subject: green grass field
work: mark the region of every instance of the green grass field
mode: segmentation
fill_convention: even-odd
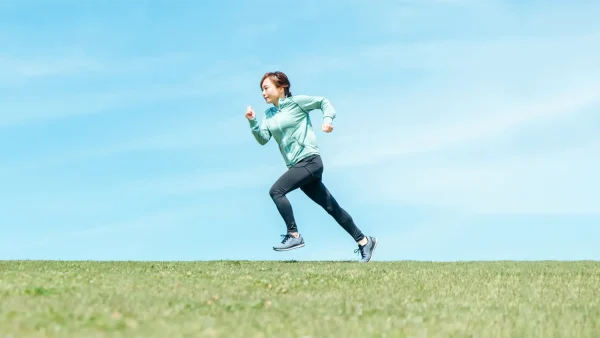
[[[334,337],[600,337],[600,262],[474,262],[452,263],[402,262],[373,262],[366,264],[351,262],[68,262],[0,261],[0,337]]]

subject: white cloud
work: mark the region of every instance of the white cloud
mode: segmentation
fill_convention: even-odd
[[[366,191],[358,197],[366,202],[431,206],[467,212],[486,213],[599,214],[600,210],[594,197],[600,186],[594,172],[600,171],[600,162],[591,155],[600,152],[600,139],[594,136],[583,140],[561,129],[562,123],[584,126],[593,119],[588,112],[600,103],[600,69],[594,66],[600,56],[600,34],[574,36],[510,38],[490,41],[454,41],[376,46],[365,49],[363,62],[370,60],[389,72],[405,69],[411,76],[399,84],[366,88],[373,83],[391,83],[386,76],[375,76],[358,91],[338,96],[333,102],[338,110],[335,136],[321,138],[329,168],[339,172]],[[547,135],[554,134],[569,138],[563,143],[575,147],[570,152],[563,152],[526,135],[543,125]],[[523,151],[533,144],[541,155],[533,156]]]
[[[187,203],[187,205],[169,209],[165,209],[146,213],[129,219],[90,226],[91,222],[85,227],[77,227],[81,230],[58,231],[51,235],[14,237],[4,238],[5,242],[0,245],[2,249],[0,252],[3,257],[20,255],[20,259],[29,257],[28,253],[31,249],[61,245],[66,242],[77,242],[103,238],[108,241],[117,237],[121,238],[128,235],[133,238],[139,238],[141,232],[145,232],[167,227],[174,228],[174,224],[179,224],[200,218],[218,215],[219,213],[232,212],[231,207],[213,203],[209,208],[205,203]]]
[[[363,190],[369,190],[361,196],[366,199],[383,200],[393,203],[413,205],[418,204],[478,213],[573,214],[600,214],[597,193],[600,189],[600,183],[596,173],[600,171],[600,162],[595,154],[600,154],[600,140],[594,140],[584,146],[574,148],[564,151],[549,151],[544,154],[533,156],[515,155],[507,159],[497,159],[462,161],[449,159],[433,160],[414,159],[401,164],[375,168],[370,171],[371,175],[360,182]]]
[[[41,76],[45,74],[53,74],[57,76],[52,80],[59,80],[68,76],[68,72],[76,72],[84,68],[89,71],[91,67],[105,75],[137,72],[142,75],[149,70],[155,73],[169,69],[170,75],[165,78],[135,80],[133,85],[118,79],[109,81],[108,87],[97,85],[94,77],[82,77],[83,84],[93,84],[94,90],[87,90],[85,85],[79,88],[46,92],[37,92],[28,96],[16,95],[3,98],[0,113],[0,127],[23,125],[38,121],[99,113],[163,100],[190,98],[205,98],[221,94],[235,94],[245,92],[250,79],[256,80],[258,65],[254,60],[241,60],[236,67],[248,67],[236,73],[229,71],[234,61],[220,61],[207,65],[188,64],[181,62],[190,58],[185,54],[174,54],[160,57],[141,57],[121,62],[104,63],[82,58],[72,66],[69,62],[52,63],[35,65],[26,62],[15,70],[18,74],[23,72],[18,69],[32,69],[32,76]],[[4,68],[11,68],[15,66],[5,62]],[[222,75],[225,70],[228,75]],[[211,114],[204,112],[206,116]]]
[[[581,109],[600,102],[600,82],[596,85],[573,89],[555,96],[546,98],[533,98],[525,103],[506,108],[497,108],[493,106],[479,110],[478,113],[470,113],[469,102],[465,100],[464,105],[465,118],[456,122],[426,124],[405,126],[386,123],[384,118],[380,127],[364,128],[358,141],[351,141],[356,137],[354,133],[346,132],[332,147],[340,147],[339,151],[333,152],[329,161],[331,167],[365,166],[399,156],[418,153],[436,151],[446,148],[450,148],[475,142],[492,139],[515,128],[526,127],[530,124],[562,116],[574,115]]]
[[[30,158],[10,163],[6,161],[0,169],[0,174],[6,175],[23,170],[35,169],[72,162],[84,162],[90,159],[117,155],[130,152],[188,150],[206,151],[217,146],[234,146],[243,143],[250,143],[254,141],[243,115],[244,110],[240,109],[241,113],[231,117],[226,117],[213,123],[207,129],[207,116],[201,113],[195,114],[183,114],[183,117],[170,117],[168,121],[163,123],[157,122],[147,126],[138,123],[135,132],[128,132],[124,135],[119,136],[113,131],[112,141],[105,141],[92,146],[88,145]],[[223,130],[230,130],[230,135],[226,138],[221,138]],[[177,114],[171,111],[171,115]]]
[[[140,56],[128,59],[103,59],[92,57],[81,51],[70,51],[66,52],[52,51],[51,55],[37,56],[20,55],[0,58],[0,83],[13,84],[22,84],[34,79],[58,77],[86,76],[95,74],[102,75],[111,75],[146,71],[170,65],[175,65],[189,59],[189,55],[176,53],[154,56]]]
[[[3,102],[4,109],[0,115],[0,127],[21,125],[43,120],[63,118],[88,114],[93,114],[112,109],[122,108],[145,102],[190,97],[199,97],[211,94],[203,89],[204,85],[192,80],[186,83],[169,85],[167,84],[147,85],[131,89],[110,89],[103,92],[83,93],[63,93],[53,97],[42,97],[32,101],[15,100]]]
[[[403,155],[434,151],[502,137],[509,132],[534,125],[543,121],[575,115],[580,110],[600,102],[600,69],[595,64],[600,55],[600,34],[574,36],[509,38],[489,41],[443,41],[380,45],[366,47],[359,57],[352,57],[359,64],[373,62],[387,72],[374,73],[369,81],[355,83],[358,89],[334,97],[333,102],[338,111],[335,136],[321,139],[325,149],[332,149],[329,162],[332,167],[341,166],[369,165]],[[390,77],[403,75],[402,69],[412,76],[393,82]]]
[[[218,190],[223,190],[238,191],[244,188],[259,186],[270,183],[274,183],[277,178],[285,172],[285,166],[266,165],[262,166],[252,166],[247,168],[228,170],[208,170],[176,175],[168,177],[163,176],[152,179],[146,179],[134,182],[127,183],[123,188],[129,191],[135,191],[139,193],[170,194],[185,194]]]

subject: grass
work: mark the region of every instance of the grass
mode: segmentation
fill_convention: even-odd
[[[325,337],[600,337],[600,262],[470,262],[448,263],[410,262],[373,262],[366,264],[349,262],[87,262],[0,261],[0,337]]]

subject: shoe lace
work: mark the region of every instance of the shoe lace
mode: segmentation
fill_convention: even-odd
[[[361,257],[361,258],[365,258],[366,254],[364,248],[365,250],[365,246],[361,246],[359,245],[357,249],[354,250],[354,253],[359,253]]]
[[[284,234],[286,235],[279,235],[283,238],[281,243],[284,244],[293,236],[289,234]]]

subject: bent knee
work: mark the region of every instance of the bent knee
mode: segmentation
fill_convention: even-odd
[[[285,190],[281,188],[274,185],[274,186],[271,187],[269,191],[269,194],[271,198],[275,198],[280,197],[285,195]]]

